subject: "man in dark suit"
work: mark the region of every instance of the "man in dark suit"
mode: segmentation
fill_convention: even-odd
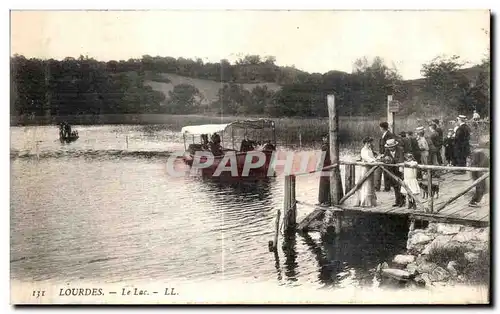
[[[410,141],[410,145],[411,149],[410,152],[413,156],[417,162],[417,163],[421,163],[421,155],[417,140],[415,136],[414,135],[413,131],[408,131],[407,133],[407,137],[408,137]]]
[[[444,142],[444,137],[443,130],[440,126],[439,119],[434,119],[433,122],[436,126],[436,129],[435,129],[439,137],[440,141],[436,147],[437,149],[437,161],[439,165],[443,165],[442,150],[442,149]]]
[[[385,148],[385,144],[387,140],[395,138],[394,134],[389,130],[388,122],[380,122],[379,126],[383,136],[379,139],[379,154],[384,156]],[[377,169],[374,175],[375,177],[374,182],[375,190],[380,192],[381,185],[382,173],[381,169]],[[389,176],[384,172],[384,191],[390,191],[391,185]]]
[[[404,153],[401,147],[395,139],[389,139],[384,146],[385,150],[385,154],[383,158],[383,162],[390,164],[396,164],[404,162]],[[390,178],[390,183],[394,190],[395,200],[395,204],[393,204],[393,207],[401,207],[405,205],[405,199],[401,191],[401,186],[399,182],[391,177]],[[403,179],[403,171],[402,167],[388,167],[390,172],[394,174],[397,178]]]
[[[465,123],[465,116],[460,115],[457,120],[459,125],[455,133],[455,141],[454,145],[455,151],[456,165],[462,167],[466,166],[467,157],[470,153],[470,142],[469,144],[470,136],[470,129]]]
[[[400,135],[401,145],[405,154],[410,153],[412,153],[411,141],[410,140],[407,136],[406,132],[405,131],[401,131],[399,135]]]

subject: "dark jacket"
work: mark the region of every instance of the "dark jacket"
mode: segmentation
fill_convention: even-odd
[[[404,154],[405,153],[412,153],[412,148],[411,139],[407,137],[401,137],[402,145]]]
[[[325,144],[322,144],[321,150],[326,153],[323,166],[326,167],[331,165],[330,152],[330,147],[328,143],[323,143]]]
[[[386,153],[384,157],[384,162],[390,164],[394,164],[403,163],[404,161],[404,154],[403,150],[400,146],[396,146],[396,148],[394,152],[394,156],[392,156],[389,150],[386,150]],[[398,167],[388,167],[389,168],[388,170],[397,175],[401,174]]]
[[[433,132],[431,132],[428,139],[429,149],[430,152],[435,152],[439,150],[442,146],[442,139],[437,131]]]
[[[390,131],[387,131],[385,135],[384,136],[380,138],[379,143],[379,152],[380,154],[384,154],[385,152],[385,147],[386,141],[390,139],[394,139],[395,138],[394,134]]]
[[[455,148],[465,153],[465,155],[468,155],[470,151],[469,140],[470,142],[470,131],[469,127],[465,124],[463,124],[456,130],[455,137]]]
[[[418,163],[420,163],[420,159],[421,155],[420,150],[419,148],[417,139],[414,137],[410,137],[412,138],[409,138],[411,146],[411,152],[413,156],[414,156]]]
[[[444,138],[443,131],[439,126],[438,128],[437,126],[436,131],[438,134],[439,139],[437,147],[439,149],[443,146]]]

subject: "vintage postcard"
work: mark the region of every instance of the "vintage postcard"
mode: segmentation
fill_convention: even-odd
[[[10,76],[10,270],[11,304],[490,304],[490,81],[490,10],[394,11],[261,11],[255,10],[31,11],[13,10],[10,14],[11,31]]]

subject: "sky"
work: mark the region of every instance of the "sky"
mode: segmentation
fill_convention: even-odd
[[[11,11],[11,54],[20,54],[30,57],[62,59],[69,56],[74,57],[85,55],[102,61],[135,58],[139,58],[143,55],[200,58],[206,62],[217,62],[222,59],[234,60],[247,54],[271,55],[276,57],[278,65],[291,66],[309,72],[323,73],[333,70],[351,72],[354,60],[365,56],[369,59],[379,55],[391,66],[395,66],[404,79],[420,78],[421,65],[440,55],[459,55],[463,60],[472,64],[479,63],[489,50],[489,35],[484,32],[490,30],[490,12],[483,10],[453,11],[234,11]]]

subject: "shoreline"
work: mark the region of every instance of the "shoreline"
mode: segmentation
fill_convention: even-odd
[[[430,223],[417,229],[414,222],[409,229],[407,244],[405,253],[396,255],[390,263],[384,262],[378,265],[377,271],[381,277],[389,278],[396,274],[408,284],[427,288],[444,287],[453,287],[461,285],[482,285],[489,286],[490,270],[489,260],[491,255],[490,244],[490,226],[481,228],[447,223]]]

